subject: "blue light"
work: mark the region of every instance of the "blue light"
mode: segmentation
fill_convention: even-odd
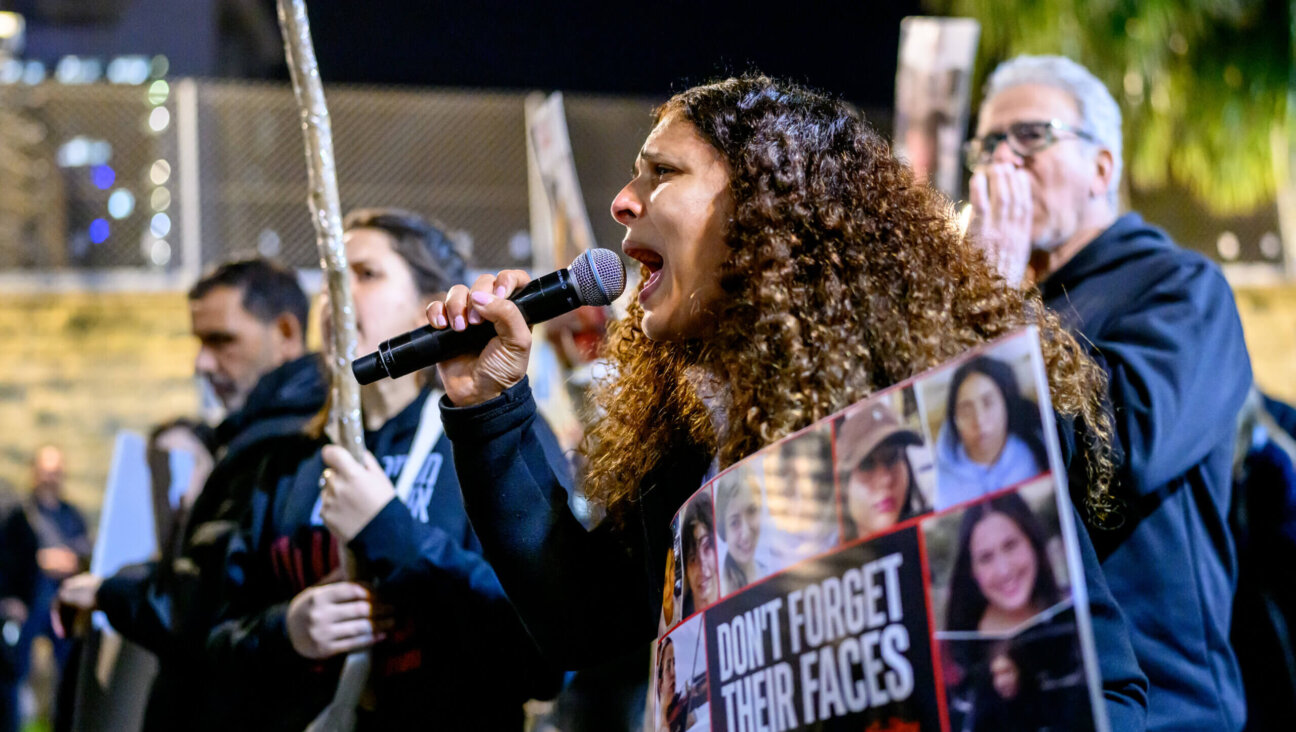
[[[98,165],[91,168],[91,177],[94,185],[101,190],[106,190],[114,184],[116,176],[114,171],[109,165]]]
[[[89,236],[91,241],[96,244],[103,243],[109,237],[110,231],[109,223],[105,219],[97,218],[92,221],[89,227]]]

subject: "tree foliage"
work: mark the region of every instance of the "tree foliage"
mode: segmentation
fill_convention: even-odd
[[[1278,188],[1292,185],[1289,152],[1296,148],[1296,0],[925,0],[932,12],[977,18],[983,26],[977,66],[977,90],[993,65],[1018,54],[1061,54],[1081,62],[1106,83],[1121,104],[1124,117],[1126,164],[1131,187],[1145,191],[1173,183],[1188,189],[1208,208],[1221,215],[1245,214],[1273,201]]]

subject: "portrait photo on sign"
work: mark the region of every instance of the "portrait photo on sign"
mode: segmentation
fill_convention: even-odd
[[[1039,384],[1031,339],[1014,338],[948,369],[943,369],[916,381],[916,392],[929,435],[933,435],[937,470],[935,508],[939,511],[1034,478],[1049,469],[1039,394],[1048,387]]]
[[[765,460],[763,455],[757,455],[742,462],[716,479],[713,485],[717,526],[721,596],[728,595],[769,574],[774,563],[769,545],[772,532],[762,532],[763,528],[770,525],[765,494]]]
[[[685,579],[683,567],[682,540],[680,529],[680,514],[673,518],[671,525],[672,546],[667,550],[666,571],[663,589],[662,611],[658,631],[659,636],[681,619],[680,611],[682,610]]]
[[[763,470],[768,522],[761,527],[762,538],[769,550],[770,571],[777,571],[834,548],[840,540],[835,497],[830,423],[824,421],[762,451]]]
[[[951,729],[968,732],[986,732],[1015,729],[1026,730],[1093,730],[1094,725],[1073,608],[1062,603],[1009,637],[948,639],[938,641],[941,657]]]
[[[1050,477],[1018,489],[999,493],[922,522],[930,573],[932,608],[939,636],[1009,635],[1058,605],[1070,602],[1069,577],[1057,508],[1056,489]]]
[[[707,675],[706,645],[703,640],[703,615],[699,614],[684,622],[655,644],[651,670],[648,712],[645,729],[655,732],[701,732],[710,729],[710,712]]]
[[[907,388],[892,391],[848,410],[834,422],[834,447],[837,502],[841,539],[845,542],[868,537],[931,511],[934,499],[935,471],[932,453],[922,433],[922,421],[913,389]]]
[[[676,616],[681,620],[715,603],[720,598],[720,586],[712,492],[709,487],[694,495],[686,504],[680,515],[678,536],[683,574],[682,600]]]

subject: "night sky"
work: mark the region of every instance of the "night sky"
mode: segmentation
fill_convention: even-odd
[[[755,68],[833,92],[865,108],[889,107],[892,101],[900,18],[920,11],[916,0],[893,2],[660,2],[656,3],[483,1],[451,3],[404,0],[318,1],[308,3],[322,74],[326,81],[524,89],[548,89],[660,96],[712,78]]]

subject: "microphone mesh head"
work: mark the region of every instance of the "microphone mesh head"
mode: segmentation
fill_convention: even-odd
[[[625,289],[626,277],[624,265],[619,256],[613,251],[603,248],[592,248],[584,252],[573,261],[569,268],[569,272],[575,279],[583,304],[594,306],[606,306],[621,295]]]

